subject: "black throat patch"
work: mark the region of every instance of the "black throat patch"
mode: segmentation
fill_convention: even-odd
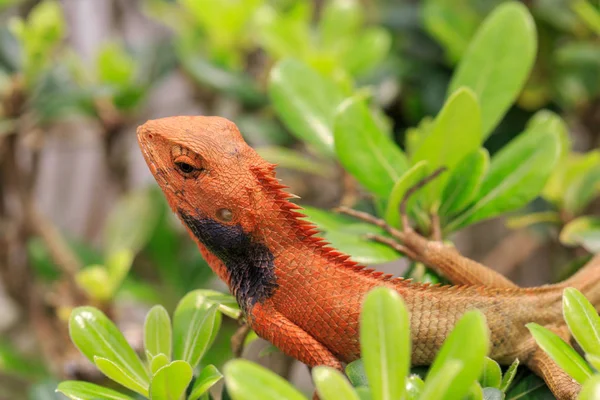
[[[179,215],[196,237],[206,248],[223,262],[229,272],[231,289],[238,302],[245,312],[257,302],[262,302],[271,296],[277,286],[274,268],[274,257],[270,250],[262,243],[255,242],[249,234],[243,231],[241,225],[228,226],[211,219],[196,219],[179,209]]]

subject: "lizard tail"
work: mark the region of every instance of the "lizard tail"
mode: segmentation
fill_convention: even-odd
[[[561,286],[566,287],[573,287],[581,291],[596,308],[596,309],[600,310],[600,253],[592,258],[587,264],[571,277],[561,283]]]

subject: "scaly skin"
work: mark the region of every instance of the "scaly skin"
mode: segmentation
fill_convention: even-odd
[[[600,258],[596,258],[578,274],[564,283],[533,288],[519,288],[507,279],[440,243],[428,241],[409,229],[402,232],[392,232],[409,254],[437,270],[459,286],[433,286],[390,277],[364,268],[330,247],[315,235],[317,230],[296,211],[300,208],[287,200],[291,197],[275,178],[274,165],[268,163],[246,144],[234,124],[220,117],[171,117],[147,122],[138,129],[138,139],[146,160],[174,212],[179,215],[206,260],[219,277],[228,284],[256,333],[288,354],[310,366],[327,365],[337,368],[359,357],[358,326],[363,295],[376,286],[387,286],[397,291],[403,298],[410,313],[414,365],[430,365],[444,340],[465,311],[476,308],[482,311],[490,328],[492,346],[490,357],[505,365],[518,358],[545,379],[558,399],[573,399],[580,387],[538,349],[525,326],[528,322],[536,322],[552,329],[568,340],[569,336],[562,321],[561,298],[563,287],[572,286],[582,290],[596,306],[600,301]]]

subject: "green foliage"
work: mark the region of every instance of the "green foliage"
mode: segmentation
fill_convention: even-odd
[[[161,306],[155,306],[148,312],[144,326],[144,347],[147,361],[143,363],[115,325],[100,311],[92,307],[80,307],[73,310],[69,323],[69,331],[74,344],[107,377],[117,383],[147,398],[165,400],[182,398],[192,381],[195,368],[213,342],[220,327],[221,315],[220,308],[228,310],[229,314],[237,315],[227,304],[236,301],[229,296],[209,290],[198,290],[190,293],[181,300],[176,309],[172,326],[167,311]],[[108,398],[113,399],[130,399],[130,397],[110,389],[84,382],[67,381],[60,384],[57,390],[72,399]],[[223,377],[214,365],[207,365],[202,367],[191,387],[187,400],[198,400]]]
[[[596,361],[600,353],[600,317],[592,304],[577,290],[573,288],[566,288],[563,295],[563,314],[570,332],[581,347],[592,365],[597,368]],[[584,391],[591,394],[596,386],[597,378],[592,368],[584,358],[558,335],[549,329],[530,322],[527,326],[539,346],[568,374],[576,381],[583,385],[587,385]],[[587,398],[588,393],[582,398]]]

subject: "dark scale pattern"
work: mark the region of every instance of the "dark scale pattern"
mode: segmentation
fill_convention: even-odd
[[[198,219],[186,214],[183,210],[179,210],[180,216],[196,237],[201,242],[224,263],[230,275],[230,287],[238,302],[246,313],[256,302],[262,302],[270,297],[277,286],[274,263],[274,256],[264,244],[254,241],[250,235],[243,231],[241,225],[228,226],[211,219]]]

